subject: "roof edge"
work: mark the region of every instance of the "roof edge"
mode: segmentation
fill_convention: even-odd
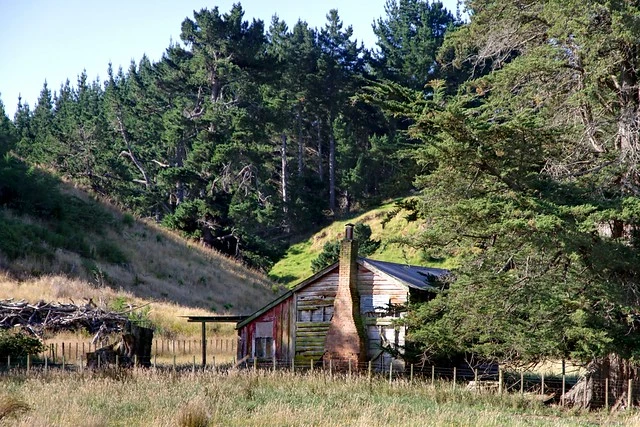
[[[297,284],[296,286],[275,299],[255,312],[251,314],[245,319],[237,323],[235,329],[240,329],[255,319],[291,296],[296,292],[305,287],[314,281],[338,267],[339,263],[337,262],[325,268]]]

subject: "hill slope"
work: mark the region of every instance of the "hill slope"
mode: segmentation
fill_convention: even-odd
[[[45,172],[30,168],[15,159],[0,160],[0,299],[55,300],[73,299],[80,303],[84,297],[106,305],[152,303],[150,315],[165,324],[166,329],[185,321],[175,318],[178,314],[250,313],[272,299],[277,288],[264,276],[194,242],[189,241],[150,222],[136,219],[112,206],[97,201],[84,191],[60,182]]]
[[[305,240],[291,246],[284,257],[268,272],[271,278],[290,287],[312,274],[311,263],[322,251],[325,243],[342,239],[345,224],[362,222],[370,226],[372,231],[371,239],[381,241],[380,247],[369,258],[384,261],[445,268],[453,266],[453,261],[442,263],[424,260],[420,251],[390,242],[394,238],[405,237],[419,231],[421,226],[417,221],[412,222],[407,220],[409,212],[401,209],[387,221],[384,220],[396,209],[395,200],[377,208],[344,220],[337,221],[326,227]]]

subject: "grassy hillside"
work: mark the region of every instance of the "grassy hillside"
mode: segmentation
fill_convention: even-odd
[[[149,304],[149,316],[167,331],[180,331],[186,327],[186,322],[176,316],[183,314],[212,314],[217,313],[248,314],[271,300],[278,289],[264,276],[194,242],[188,241],[147,221],[138,220],[112,206],[95,200],[85,192],[57,180],[45,172],[32,169],[17,161],[4,158],[0,164],[0,299],[53,300],[82,302],[86,298],[108,307]]]
[[[343,238],[345,224],[361,222],[370,225],[372,232],[371,239],[381,241],[380,249],[368,257],[377,260],[419,265],[426,265],[445,268],[453,266],[451,262],[443,263],[428,262],[424,260],[421,253],[417,250],[391,243],[392,238],[403,237],[419,231],[420,225],[416,222],[411,222],[406,219],[410,212],[401,210],[383,225],[385,219],[392,210],[396,209],[394,201],[375,209],[357,215],[350,218],[335,222],[305,240],[291,246],[284,257],[271,270],[268,276],[279,282],[291,286],[312,274],[311,261],[321,253],[325,243]]]

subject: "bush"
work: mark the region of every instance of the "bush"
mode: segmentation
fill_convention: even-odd
[[[33,337],[21,332],[4,331],[0,331],[0,360],[6,360],[8,356],[15,359],[29,355],[37,354],[45,350],[44,344],[37,338]]]

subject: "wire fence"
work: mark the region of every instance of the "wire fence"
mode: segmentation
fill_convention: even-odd
[[[465,367],[445,367],[405,364],[395,361],[384,365],[378,362],[339,361],[327,359],[306,361],[247,358],[237,361],[234,356],[223,361],[213,355],[203,367],[197,354],[188,354],[190,350],[202,349],[193,340],[190,348],[187,340],[164,340],[158,340],[158,351],[148,360],[133,360],[132,367],[137,369],[144,366],[153,370],[181,373],[205,371],[227,372],[234,370],[247,373],[288,372],[295,374],[319,374],[335,379],[383,379],[391,384],[398,382],[425,385],[436,385],[478,393],[517,394],[536,397],[547,403],[596,408],[630,408],[629,401],[635,406],[640,406],[640,379],[621,380],[609,378],[591,378],[589,387],[580,387],[571,392],[578,382],[578,375],[546,375],[542,373],[529,371],[504,371],[493,365],[481,366],[477,368]],[[68,345],[59,345],[60,354],[55,352],[55,345],[43,354],[0,360],[0,373],[6,375],[53,371],[76,372],[100,369],[118,369],[125,366],[117,361],[101,361],[98,356],[97,364],[88,367],[86,353],[80,353],[82,346],[78,347],[78,358],[74,358],[76,345],[71,345],[71,353]],[[211,338],[211,348],[221,351],[235,351],[235,340]],[[168,361],[159,358],[163,351],[171,357]],[[181,351],[190,357],[177,358]],[[233,341],[227,346],[225,340]]]

